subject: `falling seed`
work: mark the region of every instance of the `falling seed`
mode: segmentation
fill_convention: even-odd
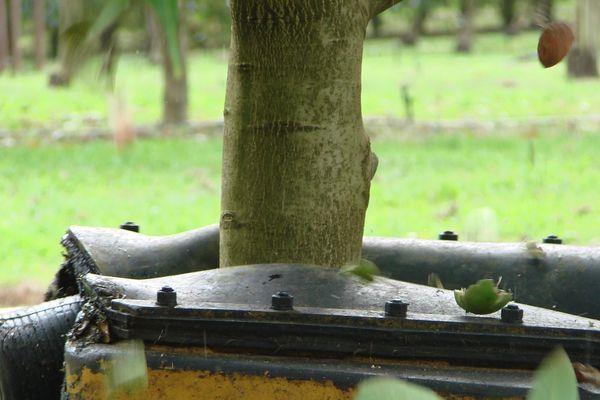
[[[538,46],[538,54],[541,64],[546,68],[552,67],[560,62],[568,53],[575,39],[575,37],[571,29],[567,24],[559,22],[555,22],[548,25],[544,30],[540,38]]]

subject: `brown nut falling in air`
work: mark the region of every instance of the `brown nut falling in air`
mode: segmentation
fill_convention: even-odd
[[[555,22],[548,25],[544,30],[540,38],[538,45],[538,56],[541,63],[546,69],[559,63],[568,53],[575,39],[575,37],[571,29],[567,24],[560,22]]]

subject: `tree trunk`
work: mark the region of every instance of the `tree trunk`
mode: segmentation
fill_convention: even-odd
[[[6,0],[0,0],[0,73],[4,71],[8,63],[9,56],[8,29],[7,6]]]
[[[517,17],[515,10],[516,6],[516,0],[501,0],[500,5],[504,32],[509,35],[513,35],[517,33],[516,17]]]
[[[379,16],[375,16],[371,21],[372,33],[373,31],[372,37],[375,38],[380,38],[382,35],[382,24],[383,22]]]
[[[45,15],[45,0],[34,0],[33,5],[33,12],[35,44],[35,64],[37,69],[42,69],[45,63],[46,55],[46,38]]]
[[[370,18],[397,2],[388,0],[289,0],[231,0],[232,38],[226,98],[222,182],[220,261],[221,267],[259,263],[300,263],[336,267],[360,261],[364,220],[369,198],[370,183],[377,164],[363,127],[361,113],[361,62],[366,27]]]
[[[164,34],[164,30],[161,29],[162,41],[162,52],[161,57],[163,65],[164,84],[163,103],[163,123],[167,125],[172,125],[181,124],[187,121],[188,101],[187,68],[187,41],[186,34],[187,28],[185,20],[185,14],[180,12],[179,35],[179,71],[176,70],[175,65],[170,57],[166,39]]]
[[[22,55],[19,41],[21,34],[21,0],[9,0],[10,7],[10,16],[9,21],[10,37],[11,67],[14,73],[20,71],[22,66]]]
[[[145,7],[145,19],[147,34],[146,52],[149,59],[154,63],[160,62],[161,58],[161,47],[160,28],[156,19],[156,17],[152,8],[150,5],[146,4]]]
[[[554,4],[553,0],[535,0],[534,9],[534,19],[533,17],[534,26],[543,27],[547,25],[553,21],[554,8]]]
[[[570,52],[568,60],[568,73],[570,77],[578,78],[585,77],[597,77],[599,73],[597,63],[598,41],[598,35],[600,35],[600,30],[597,25],[600,18],[600,0],[578,0],[577,6],[576,25],[576,42]]]
[[[475,0],[461,0],[460,3],[459,28],[458,35],[458,41],[456,51],[462,53],[468,53],[471,51],[472,47],[474,33],[473,24],[473,19],[475,8]]]
[[[410,46],[414,46],[423,33],[425,29],[425,23],[429,14],[431,5],[429,0],[420,0],[416,6],[415,10],[415,14],[411,26],[410,31],[403,35],[402,40],[405,45]]]

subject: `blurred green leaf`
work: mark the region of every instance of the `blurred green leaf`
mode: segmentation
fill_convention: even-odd
[[[465,289],[455,290],[454,295],[456,302],[461,308],[470,313],[483,315],[492,313],[497,311],[504,307],[507,303],[511,301],[513,297],[511,293],[499,289],[492,279],[483,279]]]
[[[182,72],[182,68],[180,54],[181,49],[180,49],[178,40],[179,30],[179,17],[178,0],[148,0],[148,1],[154,10],[165,34],[169,54],[173,67],[174,73],[176,76],[180,76]]]
[[[364,381],[359,385],[357,394],[354,400],[440,400],[442,399],[429,389],[391,378],[375,378]]]
[[[114,346],[116,350],[114,357],[109,361],[106,372],[108,393],[115,395],[119,393],[131,394],[146,388],[148,384],[147,370],[147,366],[144,343],[140,340],[131,340],[117,343]]]
[[[93,24],[87,34],[87,40],[92,40],[101,35],[104,30],[119,20],[119,19],[130,6],[130,0],[107,0],[105,3],[97,18],[93,22]]]
[[[534,375],[533,387],[527,398],[529,400],[579,400],[578,387],[575,373],[570,360],[564,349],[558,348],[542,361],[539,368]]]
[[[365,280],[369,281],[373,281],[374,276],[381,274],[379,268],[372,262],[363,258],[358,265],[348,265],[344,266],[340,269],[340,273],[351,274],[356,275]]]

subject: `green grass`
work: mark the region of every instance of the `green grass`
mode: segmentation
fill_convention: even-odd
[[[574,135],[567,133],[544,135],[534,140],[535,161],[532,165],[528,140],[517,136],[479,138],[468,135],[434,137],[407,141],[383,136],[374,140],[374,148],[380,159],[380,166],[374,182],[365,233],[370,235],[412,236],[432,239],[440,230],[453,229],[477,239],[521,240],[525,237],[538,239],[549,233],[559,233],[570,243],[586,244],[599,243],[600,193],[598,189],[600,166],[597,161],[600,136],[593,134]],[[0,148],[0,193],[2,216],[0,223],[0,283],[34,280],[48,282],[61,261],[59,240],[65,229],[72,224],[116,227],[125,220],[137,221],[146,234],[170,234],[217,222],[219,212],[220,168],[221,142],[218,137],[204,140],[182,139],[160,139],[140,141],[120,155],[110,143],[58,144],[45,147]]]
[[[416,49],[401,48],[398,40],[387,39],[366,42],[363,81],[363,110],[365,115],[404,116],[404,111],[400,94],[400,85],[408,85],[415,102],[416,119],[425,120],[466,118],[485,119],[506,117],[569,116],[590,114],[600,109],[600,92],[596,81],[575,81],[567,79],[564,63],[552,69],[543,70],[535,57],[538,34],[532,31],[515,37],[508,37],[501,34],[479,35],[473,55],[457,55],[453,53],[454,38],[429,38],[422,41]],[[68,89],[52,89],[47,86],[47,71],[43,73],[30,71],[16,77],[6,73],[0,77],[0,130],[31,130],[40,127],[48,131],[59,129],[76,131],[82,126],[94,123],[105,124],[107,109],[106,93],[90,69]],[[194,52],[190,59],[190,119],[195,120],[221,119],[226,83],[227,53],[220,51]],[[127,55],[120,60],[117,76],[117,90],[128,99],[133,118],[138,123],[152,123],[161,120],[161,73],[158,67],[150,64],[141,56]]]

